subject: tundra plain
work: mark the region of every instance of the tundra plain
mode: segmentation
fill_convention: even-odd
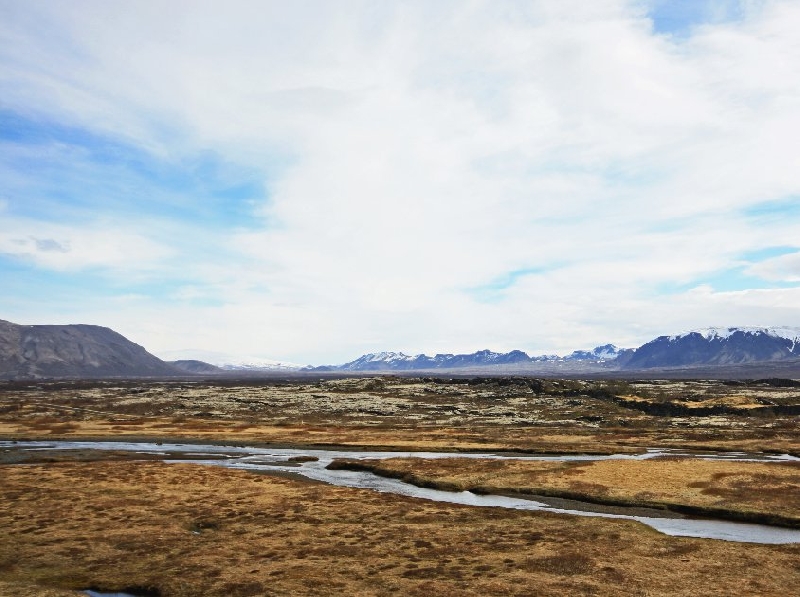
[[[800,545],[751,544],[665,536],[637,522],[454,505],[321,484],[289,476],[263,475],[183,463],[167,463],[119,451],[22,452],[11,445],[0,452],[0,595],[76,595],[88,588],[148,595],[423,595],[673,595],[790,594],[800,583]],[[284,446],[520,453],[641,453],[648,448],[800,454],[800,384],[787,380],[735,381],[591,381],[520,378],[410,378],[390,377],[242,380],[5,382],[0,387],[0,440],[132,440]],[[799,527],[800,468],[794,463],[697,461],[671,457],[657,460],[562,463],[460,459],[435,460],[405,459],[366,463],[378,472],[423,485],[497,493],[553,495],[621,506],[643,506]]]

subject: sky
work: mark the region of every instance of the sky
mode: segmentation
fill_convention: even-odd
[[[559,355],[609,342],[633,348],[655,337],[713,325],[800,325],[800,0],[771,0],[292,1],[0,0],[0,318],[22,324],[88,323],[111,327],[161,357],[201,350],[315,365],[341,363],[368,352],[463,353],[485,349]]]

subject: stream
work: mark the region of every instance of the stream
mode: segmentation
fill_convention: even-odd
[[[452,492],[417,487],[399,480],[382,477],[366,471],[330,470],[326,468],[334,459],[382,459],[395,457],[501,459],[548,461],[641,460],[670,456],[677,456],[704,459],[768,462],[800,461],[794,456],[736,452],[713,453],[652,449],[643,454],[585,455],[509,455],[492,453],[424,452],[302,449],[290,448],[267,448],[169,443],[34,441],[14,442],[0,441],[0,449],[37,450],[120,450],[143,454],[164,456],[166,462],[191,463],[232,468],[264,473],[276,472],[297,474],[310,479],[338,486],[366,489],[435,501],[485,507],[496,507],[560,513],[564,514],[635,520],[668,535],[768,544],[800,543],[800,530],[756,524],[694,518],[654,509],[611,507],[582,502],[534,496],[530,499],[493,495],[479,495],[468,491]],[[316,461],[292,462],[291,457],[315,457]]]

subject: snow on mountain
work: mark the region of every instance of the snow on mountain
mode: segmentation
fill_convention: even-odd
[[[365,354],[355,360],[333,368],[334,369],[348,371],[358,371],[414,368],[405,366],[419,357],[424,357],[424,355],[418,355],[416,357],[399,352],[379,352]]]
[[[716,339],[723,340],[729,338],[737,332],[753,335],[764,335],[776,338],[787,339],[794,343],[800,343],[800,328],[792,327],[763,327],[741,326],[739,327],[711,327],[694,330],[674,336],[670,336],[671,339],[676,339],[684,337],[694,333],[699,334],[708,340],[712,340]]]
[[[582,350],[577,350],[562,359],[566,361],[607,361],[616,359],[620,355],[621,350],[613,344],[608,344],[596,347],[590,351]]]
[[[409,355],[407,355],[401,352],[380,352],[378,353],[372,353],[362,356],[359,360],[366,362],[385,362],[383,363],[402,362],[412,360],[416,357]],[[416,356],[422,356],[421,354]]]
[[[559,367],[565,370],[597,366],[604,368],[638,369],[680,367],[689,367],[701,365],[733,365],[742,363],[776,361],[800,357],[800,328],[788,327],[708,327],[669,336],[661,336],[635,349],[622,349],[612,344],[604,344],[589,350],[576,350],[566,356],[550,355],[531,356],[518,349],[507,353],[482,350],[467,354],[442,353],[433,356],[386,351],[365,354],[354,360],[337,366],[305,367],[294,363],[257,357],[238,357],[207,351],[174,351],[169,354],[172,360],[179,358],[199,359],[228,371],[393,371],[440,370],[530,363],[540,367]]]
[[[328,370],[351,371],[411,370],[449,369],[523,363],[541,363],[567,361],[605,362],[614,360],[620,353],[620,349],[609,343],[589,351],[576,351],[565,357],[554,355],[543,355],[531,357],[523,351],[516,350],[505,353],[483,350],[468,354],[437,354],[432,357],[424,354],[410,355],[400,352],[387,352],[369,353],[342,365],[324,368]]]
[[[294,371],[302,369],[304,365],[293,363],[257,358],[245,358],[230,362],[212,363],[224,370],[233,371],[237,370],[246,371]]]
[[[333,368],[341,371],[400,370],[444,369],[475,366],[507,364],[519,362],[527,362],[531,359],[526,353],[517,350],[506,353],[499,353],[488,350],[483,350],[468,354],[437,354],[433,357],[423,354],[413,355],[407,355],[401,352],[382,352],[365,354],[355,360]]]
[[[172,361],[177,360],[196,360],[211,364],[228,371],[294,371],[302,369],[304,365],[283,361],[254,356],[233,355],[215,351],[192,349],[184,349],[161,352],[162,357],[167,358]]]
[[[800,328],[782,327],[710,327],[691,331],[676,335],[659,337],[639,347],[625,364],[625,368],[630,369],[708,365],[733,365],[745,363],[776,361],[800,357]]]

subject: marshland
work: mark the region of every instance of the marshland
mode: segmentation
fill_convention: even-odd
[[[303,466],[318,466],[314,450],[333,449],[339,453],[330,468],[361,470],[413,486],[534,500],[547,498],[635,513],[642,509],[670,516],[766,525],[789,530],[800,527],[797,497],[800,484],[798,417],[800,390],[790,380],[720,381],[600,381],[517,378],[415,378],[383,377],[133,381],[5,382],[0,389],[0,468],[0,593],[11,595],[81,595],[87,589],[146,595],[427,594],[462,595],[590,594],[595,595],[761,594],[784,595],[800,582],[800,543],[769,544],[667,535],[635,520],[458,504],[325,483],[299,474]],[[293,448],[300,457],[281,466],[244,470],[213,466],[216,456],[130,449],[135,442],[187,446],[186,451]],[[395,458],[360,458],[362,452],[406,452]],[[53,449],[58,441],[89,443],[75,449]],[[587,455],[586,459],[559,461],[541,456]],[[27,449],[30,441],[47,442],[51,449]],[[657,458],[640,458],[650,450],[668,454]],[[420,452],[452,453],[429,458]]]

